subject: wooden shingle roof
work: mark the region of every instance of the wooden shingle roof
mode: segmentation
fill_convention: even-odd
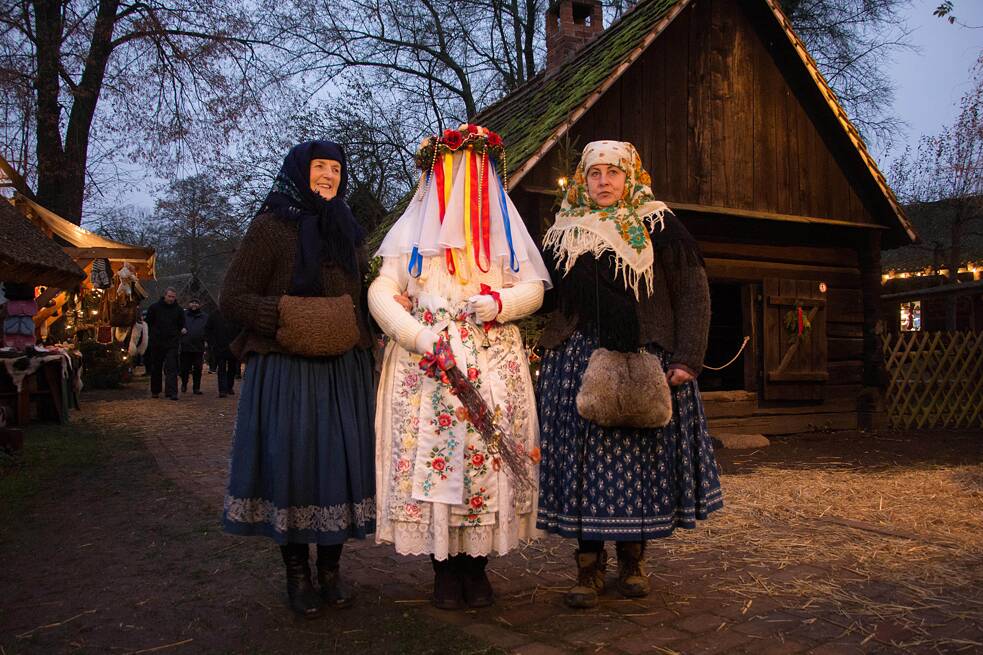
[[[0,198],[0,281],[32,285],[42,285],[65,289],[73,288],[85,278],[85,273],[54,241],[46,237],[44,233],[4,198]]]
[[[472,121],[501,134],[507,147],[510,180],[516,183],[594,103],[647,48],[658,35],[687,4],[689,0],[643,0],[579,51],[553,73],[541,72],[504,98],[479,113]]]

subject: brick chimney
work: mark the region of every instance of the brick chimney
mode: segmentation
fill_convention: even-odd
[[[603,22],[602,5],[600,0],[552,0],[546,12],[546,45],[547,51],[546,66],[547,74],[555,70],[581,48],[603,31]]]

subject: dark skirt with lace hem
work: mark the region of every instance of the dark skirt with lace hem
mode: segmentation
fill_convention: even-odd
[[[537,528],[564,536],[586,540],[636,541],[670,536],[676,527],[691,528],[723,505],[718,470],[696,381],[672,388],[673,417],[669,425],[660,429],[604,428],[586,420],[577,413],[576,398],[590,356],[597,346],[597,338],[575,331],[559,348],[545,352],[538,381],[538,408],[541,431],[540,501]],[[650,348],[667,366],[668,356],[662,349]]]
[[[226,532],[241,535],[270,537],[278,543],[297,542],[338,545],[350,538],[364,538],[375,531],[374,418],[374,384],[370,352],[355,348],[336,358],[307,358],[278,353],[254,355],[248,359],[240,394],[231,456],[229,486],[224,505],[223,526]]]

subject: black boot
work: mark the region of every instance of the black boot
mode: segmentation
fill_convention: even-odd
[[[465,608],[463,593],[462,579],[457,566],[451,558],[441,561],[431,555],[434,572],[434,588],[432,600],[432,604],[439,609],[457,610]]]
[[[286,570],[286,579],[289,607],[299,616],[309,619],[317,617],[320,613],[321,601],[311,582],[311,572],[309,564],[309,553],[307,544],[289,543],[280,547]]]
[[[493,604],[494,596],[491,584],[486,572],[488,557],[476,557],[465,555],[458,555],[453,558],[459,568],[460,576],[463,581],[463,591],[464,599],[468,606],[472,608],[488,607]]]
[[[346,608],[352,605],[354,598],[354,594],[350,587],[341,579],[339,567],[342,545],[317,545],[317,574],[321,597],[325,605],[336,608]]]

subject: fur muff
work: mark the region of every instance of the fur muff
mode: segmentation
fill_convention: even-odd
[[[591,356],[576,399],[578,413],[583,417],[603,427],[657,428],[666,426],[672,418],[672,401],[666,376],[659,357],[648,353],[624,353],[598,348]]]
[[[359,330],[351,297],[347,294],[334,297],[308,297],[284,296],[279,300],[276,340],[283,349],[292,354],[308,357],[326,357],[340,355],[354,347],[359,342]]]

